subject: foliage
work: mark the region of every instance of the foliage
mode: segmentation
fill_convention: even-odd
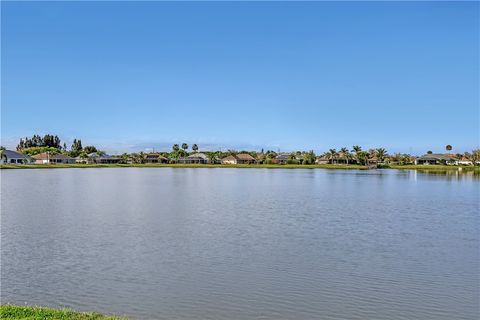
[[[480,161],[480,149],[476,149],[472,151],[471,159],[474,163],[476,166]]]
[[[83,148],[83,152],[87,153],[88,154],[93,153],[98,151],[96,147],[94,146],[87,146]]]
[[[52,147],[57,149],[61,149],[61,141],[59,137],[55,135],[46,134],[43,138],[39,135],[33,135],[31,138],[27,137],[20,139],[20,140],[17,146],[17,150],[19,151],[23,150],[27,148],[36,147]]]
[[[42,153],[47,152],[48,152],[53,155],[56,154],[60,153],[60,151],[58,148],[43,146],[41,147],[31,147],[23,149],[22,152],[24,154],[31,156]]]
[[[117,320],[126,319],[112,316],[106,316],[96,313],[83,313],[77,312],[67,309],[63,309],[59,310],[42,307],[21,306],[9,305],[0,305],[0,319],[11,320],[23,319],[34,320],[42,320],[46,319],[55,320]]]

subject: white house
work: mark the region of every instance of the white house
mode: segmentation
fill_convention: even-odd
[[[61,154],[50,154],[49,152],[45,152],[32,156],[32,157],[35,161],[36,164],[68,164],[75,163],[75,159],[65,155]]]
[[[32,163],[32,159],[28,156],[15,151],[9,150],[4,150],[2,154],[2,156],[0,160],[0,164],[25,164]]]

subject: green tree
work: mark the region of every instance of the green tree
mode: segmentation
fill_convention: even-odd
[[[370,154],[368,152],[364,151],[360,151],[357,153],[358,161],[363,165],[367,165],[368,163],[369,158]]]
[[[193,144],[192,148],[193,152],[197,152],[198,150],[199,149],[197,144]]]
[[[337,153],[336,149],[329,149],[329,151],[325,153],[325,156],[332,164],[335,163],[336,160],[338,156],[338,151]]]
[[[5,152],[6,148],[2,146],[0,146],[0,159],[5,161],[6,162],[8,160],[6,155]]]
[[[345,148],[341,148],[339,152],[339,155],[346,160],[346,164],[348,165],[349,161],[351,158],[351,154],[348,149],[348,148],[343,147]]]
[[[427,154],[432,154],[433,153],[430,149],[429,151],[428,149]]]
[[[383,163],[384,160],[387,155],[387,153],[386,149],[382,148],[377,148],[375,154],[377,158],[379,163]]]
[[[446,151],[451,151],[452,150],[452,146],[448,144],[449,145],[446,145],[445,149],[446,147]]]
[[[174,144],[172,147],[173,152],[177,152],[179,149],[179,145],[178,144]]]
[[[83,148],[83,152],[87,153],[88,154],[92,153],[97,152],[97,148],[94,146],[87,146]]]
[[[71,147],[71,150],[75,152],[81,152],[83,148],[82,145],[82,143],[80,139],[75,139],[74,138],[73,143]]]
[[[472,150],[471,159],[474,165],[479,165],[480,163],[480,149],[474,149],[476,150]]]
[[[186,152],[188,149],[188,144],[186,143],[182,143],[182,149]]]

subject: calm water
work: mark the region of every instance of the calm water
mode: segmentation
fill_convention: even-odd
[[[478,319],[480,298],[479,201],[480,181],[468,176],[429,175],[410,171],[357,171],[238,169],[106,168],[100,169],[7,170],[1,171],[1,303],[34,304],[115,313],[141,319],[471,319]]]

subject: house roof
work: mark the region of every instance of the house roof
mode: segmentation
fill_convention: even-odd
[[[206,154],[202,153],[195,153],[189,156],[187,157],[191,159],[194,158],[200,158],[204,160],[208,160],[208,158]]]
[[[419,160],[456,160],[456,159],[453,155],[445,154],[435,154],[431,153],[433,154],[426,154],[416,159]]]
[[[144,157],[147,159],[158,159],[167,160],[169,159],[159,154],[151,153],[153,154],[148,154]]]
[[[8,158],[6,159],[29,159],[29,157],[28,156],[18,152],[10,150],[4,150],[3,154]]]
[[[223,160],[221,161],[233,161],[237,160],[236,157],[232,156],[234,155],[230,155],[221,159]]]
[[[63,154],[58,154],[52,155],[54,154],[49,154],[48,152],[44,152],[33,156],[31,157],[38,160],[55,159],[74,159],[70,157]]]
[[[249,154],[243,153],[240,154],[237,154],[235,157],[239,160],[247,160],[249,161],[254,160],[256,159]]]
[[[283,154],[279,155],[275,158],[278,160],[287,160],[289,159],[289,155],[287,154]]]

